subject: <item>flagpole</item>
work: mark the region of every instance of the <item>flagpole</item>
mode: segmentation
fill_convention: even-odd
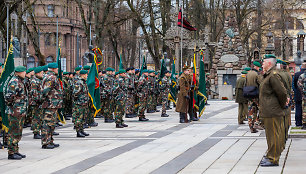
[[[184,4],[183,6],[184,1],[182,0],[182,9],[181,24],[181,72],[182,70],[183,65],[182,67],[183,62],[182,64],[183,60],[183,32],[182,34],[183,28],[183,13],[184,9],[183,11],[184,7]]]
[[[57,27],[56,40],[56,48],[57,52],[56,50],[57,53],[57,59],[59,55],[58,54],[59,54],[58,51],[59,44],[58,41],[58,14],[57,16]]]
[[[6,50],[6,54],[8,54],[9,46],[9,4],[7,4],[7,43]]]

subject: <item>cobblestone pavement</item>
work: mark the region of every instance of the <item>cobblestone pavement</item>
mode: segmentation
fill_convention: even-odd
[[[305,173],[306,169],[306,139],[302,138],[290,138],[287,143],[280,160],[280,166],[265,168],[259,167],[259,163],[265,153],[267,148],[264,131],[260,131],[254,134],[250,134],[247,124],[241,126],[237,125],[237,115],[238,105],[232,101],[219,101],[216,100],[208,102],[210,103],[200,121],[187,124],[182,124],[178,123],[178,114],[173,110],[168,111],[170,117],[166,118],[160,117],[160,113],[148,114],[149,122],[138,122],[138,118],[125,119],[129,127],[122,129],[116,129],[114,123],[104,123],[102,119],[96,119],[100,126],[85,130],[91,135],[85,138],[76,138],[76,134],[70,120],[65,126],[55,129],[61,134],[55,137],[55,143],[61,144],[60,148],[49,150],[41,149],[40,140],[34,140],[31,131],[27,127],[23,132],[24,135],[20,143],[20,152],[26,154],[26,158],[20,161],[13,161],[7,160],[7,149],[0,150],[0,173],[10,173],[14,174],[25,173],[29,174],[36,173],[61,173],[65,174],[76,173],[90,174],[95,173],[99,174],[103,173],[118,174],[122,173],[139,174],[151,173],[158,174],[169,174],[174,173],[189,174],[193,173],[218,174],[234,173],[241,174],[266,173],[276,174],[280,173],[293,174]]]

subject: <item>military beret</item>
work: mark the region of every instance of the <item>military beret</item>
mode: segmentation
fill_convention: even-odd
[[[79,71],[83,68],[80,67],[77,67],[76,66],[75,71]]]
[[[283,60],[277,59],[277,63],[284,65],[288,65],[286,64],[288,63]]]
[[[83,70],[90,70],[90,66],[89,65],[85,65],[83,68]]]
[[[244,68],[245,71],[250,71],[252,69],[249,67]]]
[[[264,57],[264,59],[272,58],[276,58],[277,57],[273,54],[265,54]]]
[[[63,72],[63,75],[67,75],[71,73],[68,72]]]
[[[150,72],[146,69],[142,70],[142,73],[148,73]]]
[[[0,61],[0,66],[4,66],[3,65]]]
[[[166,73],[170,73],[170,71],[166,70],[165,73],[166,75]]]
[[[206,75],[210,75],[210,73],[206,73]]]
[[[262,68],[259,68],[260,71],[262,71]]]
[[[102,74],[106,74],[106,71],[102,71]]]
[[[126,70],[122,69],[121,68],[118,72],[119,74],[126,73]]]
[[[244,71],[241,72],[241,74],[247,74],[248,72],[244,70]]]
[[[76,74],[75,72],[72,73],[74,77]]]
[[[80,74],[87,74],[89,72],[86,70],[82,70],[81,69]]]
[[[155,71],[155,75],[158,75],[160,73],[156,72]]]
[[[29,72],[33,71],[33,68],[30,68],[26,70],[26,74],[31,73]]]
[[[115,76],[119,74],[119,72],[115,72]]]
[[[43,66],[43,71],[48,71],[48,66],[46,65]]]
[[[190,69],[190,67],[185,65],[184,65],[183,69],[182,67],[183,71],[184,71],[188,69]]]
[[[148,70],[149,75],[150,73],[154,73],[156,71],[152,70]]]
[[[254,61],[253,64],[254,65],[258,67],[261,67],[261,65],[258,61]]]
[[[114,68],[108,67],[107,66],[106,71],[112,71],[112,72],[116,70],[112,69]]]
[[[53,63],[49,63],[48,65],[48,69],[49,68],[53,69],[58,68],[58,64],[54,62]]]
[[[126,71],[127,72],[131,70],[130,68],[127,68]]]
[[[179,76],[181,76],[183,72],[181,72],[180,71]]]
[[[43,71],[43,67],[41,66],[37,67],[36,67],[34,71],[36,73],[41,73],[39,72]]]
[[[22,66],[18,66],[16,67],[15,68],[15,72],[25,72],[26,71],[26,67]]]

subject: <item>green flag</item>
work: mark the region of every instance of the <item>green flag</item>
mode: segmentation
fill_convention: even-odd
[[[175,58],[172,65],[171,81],[170,92],[168,96],[168,100],[169,100],[176,104],[176,98],[177,90],[176,92],[177,86],[175,85],[177,85],[176,81],[175,68]]]
[[[147,69],[147,65],[145,60],[145,56],[143,56],[143,61],[142,66],[140,72],[140,77],[142,75],[142,71],[146,69]]]
[[[98,73],[98,66],[96,61],[97,59],[96,55],[94,55],[94,60],[93,64],[92,64],[88,75],[87,82],[88,90],[90,98],[92,102],[93,106],[95,110],[95,111],[94,118],[101,109],[100,92],[100,85]]]
[[[165,75],[165,73],[167,70],[166,65],[163,57],[161,64],[160,75],[159,79],[161,80]]]
[[[2,129],[7,132],[8,132],[9,125],[8,118],[7,114],[5,114],[6,104],[5,106],[4,93],[6,91],[7,85],[10,80],[14,74],[15,67],[14,65],[14,61],[13,48],[12,43],[10,43],[9,52],[6,59],[4,64],[4,68],[2,73],[0,77],[0,103],[1,111],[2,125]]]
[[[61,63],[61,54],[60,45],[58,48],[57,56],[58,72],[58,79],[60,83],[60,85],[62,89],[63,92],[62,74]],[[66,124],[65,118],[64,115],[64,108],[60,108],[59,110],[58,108],[58,119],[59,119],[61,123]]]
[[[122,54],[120,54],[120,59],[119,70],[122,69],[124,69],[122,62]]]
[[[205,108],[205,104],[207,100],[206,87],[205,71],[204,68],[204,59],[203,52],[201,53],[200,70],[199,87],[197,94],[198,98],[199,115],[200,118],[204,112]]]

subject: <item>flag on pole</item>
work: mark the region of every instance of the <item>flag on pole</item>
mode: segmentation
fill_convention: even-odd
[[[190,31],[196,31],[197,29],[192,26],[182,15],[182,12],[180,8],[178,18],[178,24],[176,24],[180,27],[182,27]],[[183,22],[182,24],[182,20],[183,18]]]
[[[59,44],[57,55],[58,72],[58,80],[59,80],[62,91],[63,91],[62,75],[61,62],[61,57],[60,53],[61,55],[60,50],[61,52],[60,47],[60,46]],[[64,108],[60,108],[59,110],[58,108],[58,119],[59,119],[61,123],[66,124],[65,118],[64,115]]]
[[[198,97],[199,116],[200,117],[202,116],[205,110],[205,105],[207,100],[206,85],[205,73],[204,66],[204,55],[202,50],[200,53],[200,73],[199,84],[199,88],[197,93]]]
[[[175,58],[173,61],[172,67],[171,80],[170,93],[168,95],[168,100],[169,100],[176,104],[176,96],[177,90],[176,92],[177,86],[176,88],[177,82],[176,84],[175,65]]]
[[[7,57],[5,61],[3,70],[0,76],[0,103],[1,111],[2,125],[2,129],[6,132],[8,132],[9,124],[8,117],[5,113],[6,106],[4,98],[4,92],[6,91],[7,85],[10,80],[14,74],[15,67],[14,64],[14,58],[12,42],[10,44],[9,51]]]
[[[196,53],[194,53],[193,68],[193,81],[192,82],[193,86],[196,86],[197,85],[196,76]],[[193,102],[193,108],[194,108],[197,101],[197,95],[194,91]]]
[[[88,90],[90,99],[91,99],[93,106],[95,110],[94,118],[101,109],[100,92],[100,83],[98,73],[98,66],[97,59],[97,55],[95,52],[94,56],[94,60],[93,64],[92,64],[88,75],[87,82]]]
[[[143,56],[143,61],[142,66],[140,72],[140,77],[142,75],[142,71],[147,69],[147,65],[145,60],[145,56]]]
[[[165,63],[164,58],[163,56],[161,64],[160,73],[159,80],[162,81],[160,80],[164,77],[167,70],[166,64]]]

